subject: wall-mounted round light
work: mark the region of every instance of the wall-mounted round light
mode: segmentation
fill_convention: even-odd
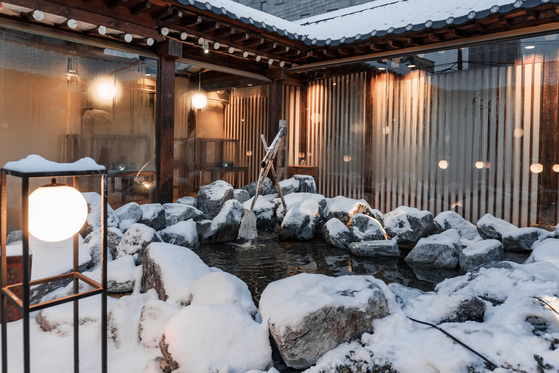
[[[252,156],[253,153],[252,150],[247,150],[246,154],[248,157]]]
[[[352,157],[348,155],[344,155],[344,159],[343,157],[344,162],[348,163],[349,162],[352,160]]]
[[[86,220],[88,212],[87,202],[81,193],[74,188],[61,184],[53,184],[38,188],[29,197],[29,232],[39,239],[44,241],[53,242],[61,241],[73,236],[81,229]]]
[[[516,138],[518,138],[522,137],[524,133],[523,129],[519,128],[515,128],[513,132],[513,136]]]
[[[483,169],[485,166],[484,162],[480,161],[479,161],[475,163],[475,167],[478,169]]]
[[[444,170],[448,168],[449,166],[449,162],[446,160],[441,160],[438,164],[439,168],[443,169]]]
[[[541,173],[543,170],[543,165],[539,163],[535,163],[530,166],[530,171],[533,173]]]
[[[532,45],[525,46],[525,49],[530,50],[530,49],[534,49],[536,47],[533,45]]]
[[[204,43],[202,45],[204,53],[209,53],[209,43],[206,41],[204,41]]]
[[[555,164],[552,166],[552,170],[557,173],[559,173],[559,164]]]
[[[113,100],[116,95],[116,87],[113,83],[107,82],[101,82],[97,87],[97,93],[100,98],[104,100]]]
[[[201,93],[196,93],[192,98],[192,104],[195,108],[199,109],[203,109],[206,105],[207,103],[207,99],[205,95]]]

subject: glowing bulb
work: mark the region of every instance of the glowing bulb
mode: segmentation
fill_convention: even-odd
[[[536,47],[532,45],[528,45],[530,46],[526,46],[525,49],[529,49],[527,50],[533,49]]]
[[[207,103],[207,99],[205,95],[201,93],[197,93],[199,94],[195,94],[192,98],[192,104],[195,108],[200,109],[204,108],[205,107]]]
[[[55,242],[64,240],[71,237],[79,231],[85,223],[88,212],[87,202],[81,193],[74,188],[63,185],[48,185],[35,190],[29,197],[29,232],[34,236],[41,240],[49,242]]]
[[[523,129],[519,128],[515,129],[514,128],[513,135],[514,137],[518,138],[522,137],[524,133]]]
[[[350,162],[352,158],[350,158],[352,157],[348,155],[344,155],[344,159],[343,157],[344,162],[348,163],[349,162]]]
[[[204,41],[202,45],[204,53],[209,53],[209,43],[206,41]]]
[[[383,130],[383,134],[386,135],[390,133],[391,131],[390,127],[389,126],[385,126],[385,128]]]
[[[378,69],[379,71],[383,71],[386,69],[382,67],[379,67]]]
[[[299,158],[304,158],[305,157],[305,153],[303,152],[299,152]]]
[[[322,117],[320,113],[315,113],[311,114],[311,121],[313,124],[317,124],[321,122]]]
[[[543,170],[543,165],[539,163],[535,163],[530,166],[530,171],[534,173],[541,173]]]
[[[410,68],[414,68],[417,66],[413,64],[411,64],[407,66]]]
[[[480,161],[479,161],[475,163],[475,167],[478,169],[483,169],[484,167],[484,162]]]
[[[252,150],[248,150],[246,153],[246,154],[248,157],[252,156],[253,153]]]
[[[555,164],[552,166],[552,170],[555,172],[559,172],[559,164]]]
[[[147,182],[144,182],[143,184],[144,188],[148,189],[152,186]]]
[[[107,82],[101,82],[97,87],[97,93],[100,98],[104,100],[113,100],[116,95],[116,88],[114,84]]]
[[[448,168],[449,164],[449,162],[445,160],[441,160],[438,164],[439,168],[440,168],[444,170]]]

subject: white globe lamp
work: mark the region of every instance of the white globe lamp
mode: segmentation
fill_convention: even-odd
[[[114,99],[116,95],[116,86],[113,84],[109,82],[101,82],[97,87],[97,93],[99,97],[103,100],[107,100],[106,101]]]
[[[53,184],[43,186],[34,191],[29,197],[29,232],[38,239],[49,242],[58,242],[69,238],[76,234],[82,227],[87,219],[88,209],[87,202],[81,193],[74,188],[63,184],[56,184],[53,179]]]
[[[203,109],[206,105],[207,103],[207,99],[205,95],[201,93],[196,93],[192,98],[192,104],[195,108],[199,109]]]

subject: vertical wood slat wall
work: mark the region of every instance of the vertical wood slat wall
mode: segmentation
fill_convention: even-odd
[[[257,180],[260,169],[260,163],[263,158],[265,153],[260,137],[261,133],[268,137],[268,116],[269,104],[267,86],[253,87],[255,88],[232,89],[230,94],[229,103],[225,110],[224,139],[239,139],[239,147],[227,146],[224,149],[226,159],[239,159],[239,164],[235,167],[247,167],[247,182],[249,183]],[[223,176],[226,181],[234,185],[236,181],[238,186],[242,186],[245,182],[244,177],[241,173],[229,173]],[[242,180],[234,180],[236,176],[244,179]]]
[[[382,74],[371,81],[373,151],[371,159],[365,161],[373,167],[372,205],[385,213],[401,205],[406,205],[428,210],[435,214],[452,209],[474,223],[487,212],[520,226],[530,226],[538,221],[538,173],[532,172],[539,163],[540,115],[542,84],[542,61],[532,60],[510,66],[475,69],[444,74],[432,74],[416,71],[406,75]]]
[[[318,187],[320,193],[327,197],[334,197],[338,195],[359,199],[363,197],[364,191],[363,178],[366,161],[363,157],[365,142],[365,126],[366,72],[334,77],[309,83],[307,97],[308,112],[307,119],[306,147],[300,146],[296,129],[292,126],[294,133],[290,131],[290,135],[296,138],[290,139],[289,156],[290,165],[300,165],[299,148],[307,149],[304,155],[306,165],[318,167],[319,173]],[[296,91],[286,91],[291,96],[295,95]]]

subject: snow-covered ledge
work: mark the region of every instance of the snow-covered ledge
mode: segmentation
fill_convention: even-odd
[[[32,154],[18,161],[7,162],[3,168],[7,170],[24,173],[43,172],[62,172],[85,171],[96,171],[105,170],[105,166],[97,164],[92,158],[86,157],[72,163],[59,163],[48,160],[36,154]]]

